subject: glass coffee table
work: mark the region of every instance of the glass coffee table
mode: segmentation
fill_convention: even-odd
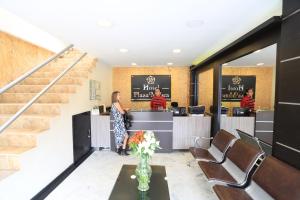
[[[146,192],[142,192],[137,189],[138,184],[137,179],[132,179],[131,176],[135,174],[136,165],[123,165],[120,172],[109,198],[109,200],[168,200],[170,199],[167,181],[165,177],[166,177],[166,171],[164,166],[151,165],[152,173],[150,185],[150,189]]]

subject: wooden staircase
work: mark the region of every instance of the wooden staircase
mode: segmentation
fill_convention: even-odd
[[[37,135],[51,128],[50,123],[51,118],[61,114],[60,108],[62,104],[68,103],[69,97],[72,94],[76,92],[76,88],[81,85],[83,80],[88,78],[89,74],[96,64],[96,59],[86,56],[52,87],[42,96],[24,113],[3,132],[0,135],[0,181],[10,175],[22,168],[19,161],[20,156],[25,152],[29,151],[37,146]],[[39,92],[82,54],[80,51],[73,49],[56,60],[36,72],[26,79],[2,94],[0,94],[0,126],[6,121],[29,101]]]

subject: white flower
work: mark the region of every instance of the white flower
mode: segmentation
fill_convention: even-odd
[[[148,154],[151,157],[154,153],[157,148],[161,148],[159,146],[159,141],[156,140],[155,135],[153,131],[145,131],[144,135],[144,139],[139,145],[138,143],[137,151],[138,155]]]

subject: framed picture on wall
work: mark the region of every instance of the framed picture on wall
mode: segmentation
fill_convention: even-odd
[[[248,88],[253,88],[254,90],[254,94],[253,98],[255,99],[255,92],[256,80],[256,76],[247,76],[229,75],[225,75],[223,76],[222,77],[222,101],[227,102],[238,102],[242,99]]]
[[[90,100],[101,100],[101,83],[98,81],[94,80],[90,80]]]

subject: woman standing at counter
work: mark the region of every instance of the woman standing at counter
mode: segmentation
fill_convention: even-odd
[[[113,116],[114,119],[113,126],[115,138],[115,142],[117,150],[117,153],[120,155],[129,155],[126,150],[126,146],[128,138],[128,134],[125,128],[124,120],[123,115],[125,114],[125,110],[122,107],[120,103],[120,92],[118,91],[114,91],[112,94],[112,101],[111,112]]]
[[[253,95],[254,93],[253,88],[248,88],[246,91],[246,93],[241,101],[240,106],[242,108],[248,108],[249,110],[249,112],[254,112],[255,102],[254,98],[253,100]]]

